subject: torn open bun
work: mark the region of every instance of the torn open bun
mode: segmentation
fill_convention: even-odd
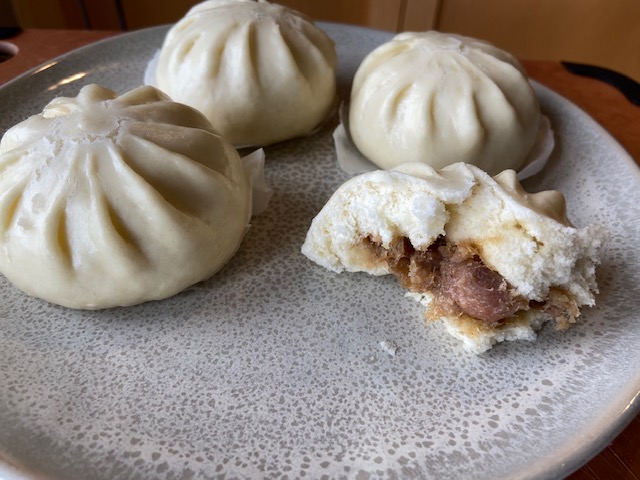
[[[529,194],[523,190],[512,171],[508,170],[493,178],[475,166],[457,163],[438,171],[422,163],[406,163],[394,170],[365,173],[349,180],[338,189],[313,221],[301,251],[313,261],[335,272],[360,271],[375,275],[394,274],[411,295],[427,306],[426,314],[429,319],[442,320],[451,334],[463,341],[466,348],[480,354],[498,341],[521,339],[533,340],[538,329],[548,320],[554,320],[557,328],[565,328],[576,321],[582,306],[592,306],[597,288],[595,273],[600,248],[606,236],[605,229],[596,225],[580,228],[573,227],[567,219],[564,198],[560,192],[551,191]]]

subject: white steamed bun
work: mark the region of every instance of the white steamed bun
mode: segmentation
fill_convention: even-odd
[[[423,33],[402,33],[373,51],[365,58],[355,75],[349,110],[349,130],[354,143],[363,154],[380,168],[389,169],[406,162],[417,161],[439,168],[457,162],[472,163],[493,175],[505,169],[518,169],[524,164],[540,132],[547,126],[541,114],[537,98],[522,67],[513,56],[485,42],[461,36],[430,31]]]
[[[68,307],[90,309],[129,305],[170,296],[210,276],[220,269],[236,251],[246,231],[250,215],[250,190],[241,161],[235,149],[218,135],[203,115],[190,107],[174,102],[154,87],[140,87],[120,96],[98,85],[88,85],[73,98],[59,97],[50,102],[42,113],[31,117],[7,131],[0,144],[0,271],[14,284],[28,294]]]
[[[338,188],[312,222],[301,250],[312,261],[334,272],[364,272],[374,275],[395,274],[412,297],[426,304],[428,319],[442,321],[448,333],[461,340],[468,350],[479,354],[501,341],[521,339],[533,340],[544,323],[555,320],[557,327],[563,329],[576,322],[582,306],[594,306],[597,287],[595,269],[608,232],[598,224],[576,229],[567,219],[564,196],[555,190],[530,194],[522,189],[512,169],[493,177],[471,164],[455,163],[438,171],[423,163],[408,163],[391,170],[378,170],[353,177]],[[495,298],[497,291],[510,295],[499,302],[512,301],[515,308],[493,319],[480,318],[488,307],[500,307]],[[467,276],[453,275],[448,267],[466,265],[471,258],[477,260],[469,264],[477,270],[466,270]],[[499,288],[492,282],[487,285],[487,277],[500,279]],[[447,278],[460,279],[453,285],[446,285]],[[447,306],[452,302],[460,302],[454,310]]]
[[[192,106],[203,112],[220,134],[236,146],[266,145],[309,134],[327,118],[335,104],[336,88],[335,72],[336,64],[335,47],[331,39],[304,16],[288,8],[263,1],[237,0],[209,0],[195,6],[167,34],[159,55],[154,83],[175,100]]]

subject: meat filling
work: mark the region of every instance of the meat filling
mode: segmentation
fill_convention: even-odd
[[[451,302],[466,314],[490,324],[498,323],[504,319],[511,316],[528,303],[512,293],[512,289],[504,278],[498,273],[486,267],[479,258],[473,257],[460,261],[445,261],[441,263],[440,268],[441,280],[438,294],[441,304],[445,301]]]
[[[368,237],[363,241],[372,249],[375,256],[386,262],[390,270],[399,280],[402,286],[414,292],[430,292],[434,294],[437,308],[447,315],[456,315],[465,314],[489,325],[497,325],[523,308],[528,308],[528,302],[516,294],[514,290],[500,274],[488,268],[472,250],[448,245],[442,237],[426,250],[415,250],[407,238],[399,238],[386,249],[375,239]]]

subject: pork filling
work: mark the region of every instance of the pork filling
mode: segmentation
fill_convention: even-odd
[[[485,266],[473,249],[449,245],[442,236],[426,250],[416,250],[407,238],[399,238],[385,249],[377,238],[365,237],[364,242],[371,250],[374,256],[387,264],[390,272],[396,276],[403,287],[413,292],[421,293],[429,292],[435,296],[435,310],[447,316],[459,316],[463,314],[479,320],[490,326],[497,326],[520,310],[532,308],[545,308],[544,302],[533,306],[524,298],[516,293],[513,287],[498,273]]]

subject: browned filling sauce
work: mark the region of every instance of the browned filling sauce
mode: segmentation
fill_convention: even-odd
[[[544,310],[556,319],[558,328],[566,328],[579,314],[576,304],[567,294],[558,289],[552,289],[547,300],[543,302],[531,302],[516,293],[514,288],[497,272],[492,270],[485,265],[471,246],[462,247],[448,244],[443,236],[425,250],[416,250],[407,237],[399,237],[390,244],[388,248],[384,248],[379,239],[367,237],[362,240],[370,249],[374,256],[387,264],[390,272],[396,276],[403,287],[413,292],[420,293],[428,292],[434,295],[434,304],[433,311],[445,316],[468,316],[481,321],[488,326],[498,326],[519,311],[531,309]]]

